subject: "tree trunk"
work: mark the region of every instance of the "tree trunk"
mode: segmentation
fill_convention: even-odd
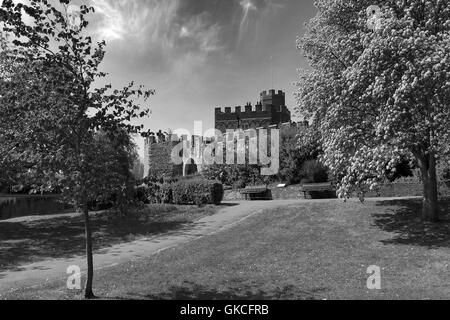
[[[85,299],[93,299],[95,298],[92,287],[93,287],[93,260],[92,239],[92,235],[90,221],[88,204],[87,197],[83,196],[83,209],[85,224],[86,249],[87,263],[87,279],[85,289]]]
[[[423,184],[423,191],[424,195],[422,213],[422,218],[426,221],[435,222],[439,221],[438,189],[436,167],[436,159],[434,155],[428,155],[420,159],[420,164],[422,176]]]

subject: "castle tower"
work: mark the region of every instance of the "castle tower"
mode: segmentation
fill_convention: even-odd
[[[215,108],[215,128],[224,133],[228,130],[235,130],[242,129],[244,130],[262,128],[268,128],[271,126],[279,127],[282,123],[291,123],[291,113],[285,104],[285,93],[281,90],[273,90],[263,91],[260,96],[260,100],[254,108],[251,103],[247,103],[244,107],[238,106],[233,109],[231,107],[227,107],[223,110],[222,108]]]
[[[281,107],[285,106],[285,94],[284,92],[280,90],[277,92],[273,89],[268,91],[263,91],[261,94],[261,103],[265,106],[272,106]]]

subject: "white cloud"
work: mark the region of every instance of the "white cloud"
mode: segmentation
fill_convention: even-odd
[[[176,11],[179,5],[179,0],[92,0],[93,5],[97,12],[100,16],[100,20],[96,27],[98,35],[108,41],[121,40],[126,40],[132,38],[144,39],[153,41],[157,41],[169,37],[170,27],[176,16]]]
[[[246,13],[250,10],[257,10],[257,9],[256,5],[251,1],[253,0],[242,0],[240,3],[245,13]]]
[[[91,0],[98,17],[93,25],[99,38],[104,39],[109,43],[114,42],[129,42],[128,47],[141,52],[145,52],[149,59],[158,59],[158,65],[162,64],[183,70],[188,70],[190,66],[195,66],[203,63],[209,54],[221,50],[219,39],[220,33],[220,26],[209,21],[208,13],[204,13],[183,17],[179,16],[181,0]]]
[[[207,17],[204,13],[203,15],[198,15],[190,18],[187,23],[182,26],[180,32],[180,38],[188,38],[195,43],[200,51],[207,52],[211,52],[215,51],[220,50],[219,39],[220,29],[219,25],[215,24],[209,24]]]
[[[280,9],[284,8],[284,5],[270,0],[238,0],[242,10],[242,16],[239,28],[237,44],[241,44],[244,39],[244,37],[248,37],[250,39],[257,39],[256,34],[259,28],[259,24],[266,19],[271,16]]]

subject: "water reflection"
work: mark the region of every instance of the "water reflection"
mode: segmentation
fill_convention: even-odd
[[[19,217],[37,215],[46,215],[60,213],[68,208],[63,204],[58,196],[32,196],[0,195],[0,220],[4,220]]]

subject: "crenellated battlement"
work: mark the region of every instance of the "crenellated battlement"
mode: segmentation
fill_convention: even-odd
[[[251,114],[265,112],[270,110],[269,108],[265,108],[261,103],[257,103],[254,107],[252,104],[248,103],[244,107],[240,106],[237,106],[233,108],[231,107],[222,108],[218,107],[215,108],[215,114],[218,115],[232,115]]]
[[[268,91],[266,90],[261,93],[261,97],[270,96],[281,96],[285,97],[285,93],[281,90],[278,90],[278,92],[275,90],[273,89]]]
[[[249,105],[244,107],[239,106],[232,108],[233,107],[219,108],[215,108],[215,114],[220,116],[221,115],[240,115],[244,116],[249,114],[252,115],[262,113],[290,113],[290,112],[287,106],[282,106],[264,105],[258,104],[254,106]]]
[[[215,108],[216,129],[223,131],[227,129],[262,127],[272,125],[276,125],[283,122],[291,122],[291,113],[285,103],[285,93],[281,90],[277,90],[272,89],[261,92],[259,101],[253,106],[249,101],[245,106],[227,107],[223,108],[219,107]]]

